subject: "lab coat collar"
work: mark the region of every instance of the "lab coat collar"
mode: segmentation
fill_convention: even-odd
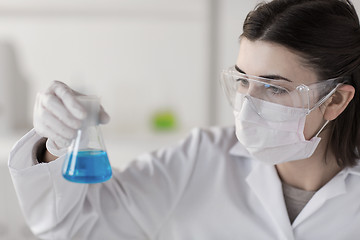
[[[275,224],[279,231],[283,233],[283,239],[291,240],[295,238],[294,237],[288,215],[283,196],[281,182],[276,171],[275,166],[265,164],[256,160],[253,160],[250,154],[243,145],[239,141],[230,149],[229,153],[232,155],[248,158],[252,161],[252,169],[249,174],[246,178],[246,181],[251,189],[257,197],[269,215],[273,220]]]
[[[282,185],[276,170],[274,166],[269,165],[259,162],[254,161],[253,169],[247,177],[246,181],[252,190],[258,198],[269,215],[273,220],[276,226],[283,235],[283,239],[289,240],[294,239],[293,231],[291,226],[286,208],[282,191]]]
[[[276,171],[275,167],[253,160],[253,168],[247,177],[246,180],[250,187],[257,196],[265,208],[272,217],[287,239],[294,239],[292,230],[313,214],[327,201],[338,196],[346,193],[347,192],[345,179],[350,175],[360,176],[360,162],[354,167],[344,169],[318,191],[299,214],[291,226],[284,201],[281,182]],[[241,143],[237,142],[230,150],[230,154],[233,155],[252,158],[250,154]]]
[[[351,175],[358,177],[360,176],[360,162],[357,166],[346,168],[341,171],[326,184],[322,188],[317,191],[297,217],[293,223],[293,228],[297,227],[302,222],[311,215],[315,213],[325,202],[332,199],[336,197],[347,193],[346,179]]]
[[[359,169],[345,169],[337,174],[335,177],[319,190],[316,193],[296,218],[292,225],[291,225],[284,200],[281,181],[277,173],[275,166],[268,165],[261,162],[254,161],[253,168],[249,175],[247,176],[246,181],[250,187],[274,221],[279,230],[283,233],[285,239],[294,239],[293,230],[294,229],[313,214],[316,214],[317,210],[323,206],[326,201],[346,193],[346,184],[345,179],[349,173],[354,173],[359,174]]]
[[[311,216],[312,214],[316,214],[316,211],[324,205],[326,201],[328,201],[331,199],[344,194],[347,192],[346,186],[346,182],[345,180],[349,173],[349,169],[345,169],[340,172],[321,188],[319,189],[302,210],[293,223],[293,228],[295,228],[303,222],[307,218]]]
[[[358,160],[357,166],[356,164],[354,167],[352,167],[348,168],[342,171],[346,171],[347,174],[351,174],[355,175],[360,176],[360,160]]]
[[[247,150],[239,141],[236,141],[236,142],[232,148],[230,149],[229,153],[232,155],[238,156],[251,157],[250,153]]]

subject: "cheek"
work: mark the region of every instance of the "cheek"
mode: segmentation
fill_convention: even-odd
[[[306,117],[304,132],[304,135],[306,140],[309,140],[317,134],[317,133],[323,125],[324,124],[323,115],[321,111],[320,111],[319,108],[315,109]]]

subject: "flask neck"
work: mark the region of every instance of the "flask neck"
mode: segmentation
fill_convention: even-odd
[[[91,127],[99,125],[100,102],[99,98],[95,96],[78,96],[77,99],[84,108],[87,114],[86,118],[83,120],[81,128],[83,130],[89,127]]]

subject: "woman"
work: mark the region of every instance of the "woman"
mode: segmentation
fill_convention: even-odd
[[[61,152],[86,114],[74,97],[76,93],[62,83],[56,82],[45,92],[38,95],[34,113],[34,128],[16,144],[10,155],[9,165],[14,184],[26,219],[33,232],[43,239],[256,239],[357,239],[360,234],[360,169],[358,165],[359,123],[360,43],[360,31],[359,20],[352,4],[346,0],[275,0],[260,5],[247,16],[240,39],[240,49],[236,65],[222,73],[222,84],[234,110],[236,129],[228,128],[195,129],[190,136],[175,146],[137,157],[123,172],[114,172],[112,180],[101,184],[90,185],[69,183],[62,178],[60,169],[64,158]],[[102,122],[107,122],[107,115],[102,111]]]

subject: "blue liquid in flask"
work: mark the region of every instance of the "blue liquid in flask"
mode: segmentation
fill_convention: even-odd
[[[68,161],[64,163],[66,164],[63,173],[64,178],[72,182],[81,183],[98,183],[106,181],[110,179],[112,175],[112,170],[108,158],[106,151],[100,150],[84,150],[86,151],[71,152],[68,157]]]

